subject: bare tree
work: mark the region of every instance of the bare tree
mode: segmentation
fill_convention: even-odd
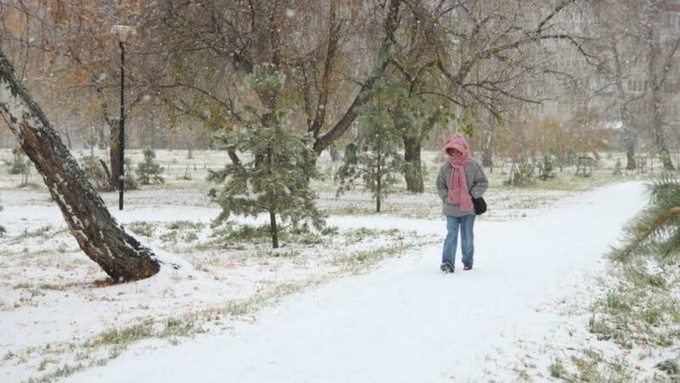
[[[409,103],[424,98],[424,102],[418,113],[425,116],[420,123],[404,133],[405,157],[412,167],[420,166],[419,158],[422,143],[438,124],[446,123],[453,110],[459,126],[469,134],[479,134],[487,166],[491,163],[494,128],[510,116],[509,108],[518,108],[523,104],[538,104],[541,100],[531,91],[546,73],[552,73],[549,60],[542,58],[538,47],[545,40],[561,40],[580,49],[579,39],[557,24],[558,16],[573,4],[573,0],[564,0],[548,6],[543,2],[517,1],[491,1],[470,0],[466,1],[408,2],[400,16],[400,23],[396,41],[391,50],[390,62],[398,69],[394,73],[402,76],[410,89]],[[407,184],[417,186],[418,182],[407,178]]]
[[[75,160],[65,147],[36,102],[18,79],[12,66],[4,53],[0,50],[0,113],[20,143],[21,147],[34,164],[41,175],[52,197],[59,207],[71,232],[84,252],[94,261],[113,279],[118,282],[141,279],[152,276],[159,271],[160,265],[151,250],[143,246],[134,238],[126,233],[116,222],[97,193],[87,179]]]
[[[603,89],[610,88],[611,92],[603,92],[603,101],[613,106],[616,111],[616,118],[623,123],[624,138],[627,160],[626,169],[636,169],[636,143],[644,132],[643,127],[647,127],[654,141],[654,146],[662,161],[664,168],[669,170],[674,168],[671,160],[667,128],[672,121],[673,116],[670,112],[675,101],[677,77],[673,75],[677,59],[677,52],[680,42],[675,24],[667,21],[674,20],[675,11],[666,9],[670,5],[665,2],[653,0],[634,2],[606,1],[586,3],[594,22],[591,32],[593,50],[599,51],[600,64],[598,68],[604,80]]]
[[[642,97],[642,93],[631,92],[629,85],[636,77],[635,68],[640,59],[637,54],[637,49],[640,45],[637,23],[637,17],[631,19],[629,15],[638,15],[640,6],[634,2],[617,2],[612,0],[589,4],[590,13],[593,22],[589,32],[593,37],[593,50],[599,50],[601,63],[598,67],[598,72],[602,80],[603,98],[609,102],[613,110],[613,119],[621,121],[624,134],[623,139],[626,152],[626,169],[631,170],[636,169],[636,139],[639,133],[638,125],[633,116],[633,110]]]
[[[660,27],[664,20],[663,2],[656,0],[647,0],[644,5],[643,12],[643,34],[646,47],[647,57],[645,72],[646,90],[649,94],[647,100],[651,114],[650,119],[657,151],[660,156],[665,170],[674,170],[675,168],[672,162],[668,145],[665,129],[666,122],[665,103],[662,97],[663,88],[669,80],[680,44],[680,38],[675,35],[664,37]]]
[[[59,112],[51,116],[52,121],[59,121],[67,115],[67,111],[77,109],[78,113],[71,113],[68,117],[70,125],[65,132],[69,142],[77,134],[83,135],[93,125],[100,135],[99,144],[103,147],[110,143],[112,185],[116,185],[120,173],[118,155],[118,118],[115,104],[118,83],[115,74],[119,67],[117,45],[110,31],[111,25],[115,23],[114,14],[124,9],[130,10],[129,4],[115,6],[107,2],[98,1],[86,2],[79,0],[71,2],[36,0],[29,1],[15,0],[7,2],[7,12],[0,15],[6,33],[0,42],[6,54],[14,59],[14,63],[20,71],[19,75],[29,87],[35,83],[39,83],[41,92],[35,95],[42,105]],[[106,138],[105,126],[111,133],[111,140]],[[64,92],[64,86],[70,87],[70,92]],[[132,12],[119,12],[125,14]]]
[[[241,122],[242,106],[256,102],[270,109],[275,105],[293,110],[294,124],[304,128],[314,140],[314,150],[318,155],[327,149],[351,127],[361,106],[367,102],[377,78],[376,72],[381,72],[389,65],[385,54],[392,46],[403,0],[391,0],[386,2],[335,0],[327,1],[258,0],[245,2],[208,1],[183,3],[164,1],[145,12],[150,38],[163,39],[171,65],[168,69],[166,81],[161,87],[162,95],[178,112],[200,119],[206,128],[227,130]],[[244,90],[243,78],[259,64],[270,64],[272,69],[284,73],[287,79],[285,88],[279,91],[256,95],[256,101]],[[239,162],[235,153],[231,153],[232,162]]]

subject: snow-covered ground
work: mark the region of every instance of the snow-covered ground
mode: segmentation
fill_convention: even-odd
[[[372,273],[344,278],[290,297],[280,304],[263,310],[252,323],[240,323],[230,331],[201,337],[174,347],[159,345],[138,348],[125,354],[107,365],[77,374],[65,382],[224,382],[446,382],[515,381],[522,362],[530,359],[546,377],[550,355],[546,350],[559,351],[570,326],[574,334],[586,324],[571,319],[587,296],[592,277],[604,269],[603,254],[619,232],[620,228],[643,204],[640,184],[630,183],[611,187],[566,200],[557,207],[518,222],[478,222],[475,270],[446,275],[438,271],[440,246],[432,245],[413,250],[384,264]],[[338,219],[336,224],[404,227],[409,221],[393,219],[356,220]],[[443,234],[441,222],[420,223],[419,230]],[[570,346],[589,341],[585,338],[567,340]]]
[[[69,236],[60,213],[43,190],[2,189],[0,223],[8,230],[0,245],[0,382],[17,383],[48,376],[56,382],[150,382],[512,382],[520,379],[549,380],[548,367],[555,357],[580,347],[608,347],[587,333],[588,305],[598,292],[596,278],[606,272],[604,254],[617,239],[623,225],[646,203],[641,182],[626,182],[583,193],[489,190],[490,212],[476,221],[475,269],[463,272],[458,254],[458,271],[448,276],[438,270],[445,227],[435,195],[403,196],[413,211],[400,217],[392,215],[332,215],[327,222],[340,230],[334,239],[311,245],[290,245],[273,252],[265,245],[227,244],[211,240],[209,222],[220,212],[201,191],[172,188],[130,192],[126,211],[111,210],[118,220],[165,259],[184,265],[178,271],[166,266],[153,278],[123,285],[109,285],[102,271],[79,251],[74,240]],[[111,329],[129,329],[140,323],[152,323],[140,331],[154,331],[172,322],[192,328],[177,336],[139,336],[140,341],[112,340]],[[366,267],[353,256],[370,257],[372,249],[378,254],[376,267]],[[103,195],[109,206],[116,206],[116,194]],[[328,195],[320,204],[333,204],[335,200]],[[352,195],[341,201],[352,204]]]

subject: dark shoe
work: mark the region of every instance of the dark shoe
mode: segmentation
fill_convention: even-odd
[[[473,266],[471,265],[465,265],[464,268],[464,270],[472,270]]]
[[[440,265],[440,270],[445,273],[453,273],[454,271],[454,266],[447,262],[445,262]]]

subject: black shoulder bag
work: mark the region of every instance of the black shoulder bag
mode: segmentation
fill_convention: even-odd
[[[476,215],[480,215],[486,212],[487,210],[487,205],[483,197],[476,198],[472,197],[473,207],[474,205],[474,210]]]

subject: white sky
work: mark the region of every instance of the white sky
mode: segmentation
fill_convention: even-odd
[[[567,198],[556,206],[520,220],[501,222],[477,220],[475,270],[463,272],[458,253],[456,274],[442,274],[438,269],[441,249],[439,244],[424,247],[387,261],[370,273],[343,278],[288,297],[278,304],[264,309],[251,320],[236,321],[226,329],[202,334],[173,346],[164,341],[146,341],[132,347],[106,365],[81,372],[60,381],[71,383],[143,382],[148,383],[190,382],[289,383],[314,382],[439,382],[516,381],[518,372],[525,370],[538,381],[548,377],[548,366],[556,356],[564,357],[567,349],[586,345],[608,349],[607,344],[595,341],[587,331],[587,304],[597,290],[594,278],[607,270],[603,255],[619,236],[623,224],[646,204],[642,183],[625,183]],[[444,236],[444,221],[385,218],[365,218],[337,217],[329,221],[336,226],[396,227]],[[3,324],[0,334],[0,345],[7,342],[12,330]],[[195,291],[191,299],[202,299],[200,291]],[[641,373],[650,372],[651,366],[642,366]],[[208,288],[206,295],[215,293]]]

